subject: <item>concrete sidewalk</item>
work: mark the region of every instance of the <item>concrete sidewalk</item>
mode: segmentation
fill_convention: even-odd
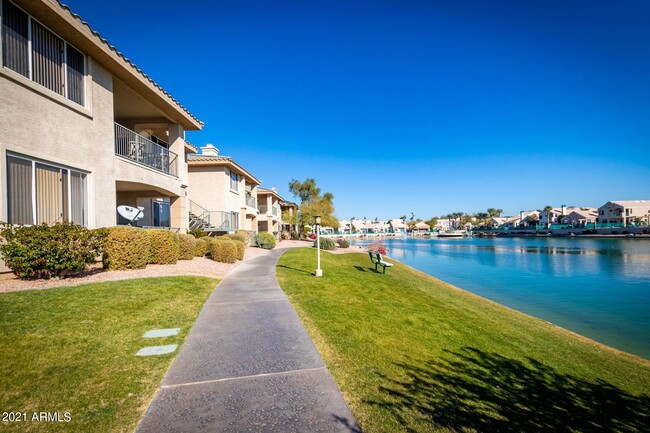
[[[246,262],[226,277],[208,299],[187,339],[141,423],[135,433],[190,432],[360,432],[358,425],[304,327],[275,278],[275,268],[279,258],[285,250],[277,249]]]

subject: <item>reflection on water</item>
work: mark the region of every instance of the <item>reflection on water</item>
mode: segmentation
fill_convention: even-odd
[[[441,279],[501,303],[560,325],[605,343],[650,359],[650,240],[640,239],[531,238],[491,238],[437,239],[394,239],[385,241],[390,256]],[[357,245],[366,245],[369,241],[357,241]]]

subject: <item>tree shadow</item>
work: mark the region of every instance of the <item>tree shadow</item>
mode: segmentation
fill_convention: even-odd
[[[284,265],[277,264],[277,268],[283,268],[299,272],[306,273],[310,275],[314,275],[314,273],[313,271],[309,271],[302,269],[295,268]]]
[[[405,374],[399,378],[383,377],[388,385],[380,387],[381,396],[366,402],[387,409],[409,433],[417,430],[410,422],[414,414],[433,426],[456,432],[469,431],[503,433],[524,432],[528,433],[619,432],[647,432],[650,424],[650,398],[646,395],[633,395],[601,380],[591,382],[558,372],[553,368],[531,358],[524,362],[471,348],[463,348],[457,352],[447,351],[441,359],[412,363],[395,363]]]

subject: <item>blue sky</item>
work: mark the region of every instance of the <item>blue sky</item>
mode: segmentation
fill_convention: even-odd
[[[650,199],[650,25],[650,1],[372,1],[294,1],[128,1],[96,2],[69,0],[68,5],[201,120],[205,128],[186,137],[197,146],[212,143],[262,180],[265,187],[275,186],[287,199],[292,199],[286,184],[293,178],[314,177],[321,188],[334,194],[338,218],[389,218],[412,212],[421,219],[457,211],[472,213],[496,206],[509,214],[550,205],[599,206],[609,199]]]

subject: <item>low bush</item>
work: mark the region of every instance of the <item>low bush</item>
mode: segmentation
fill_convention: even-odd
[[[200,239],[196,239],[194,254],[195,257],[204,257],[207,253],[208,242],[205,239],[201,238]]]
[[[145,229],[128,226],[116,226],[108,229],[107,235],[104,241],[103,252],[103,264],[104,268],[114,270],[137,269],[145,268],[150,258],[151,243],[150,238],[147,234]]]
[[[245,243],[243,244],[246,246],[250,245],[251,240],[251,236],[249,232],[245,230],[235,230],[235,235],[241,236],[241,241]]]
[[[162,229],[147,229],[146,232],[150,239],[150,252],[149,263],[160,264],[174,264],[178,261],[180,253],[179,240],[177,234],[168,230]]]
[[[253,239],[253,245],[265,249],[273,249],[276,244],[275,238],[272,233],[267,232],[263,232],[255,235]]]
[[[291,235],[288,231],[284,230],[286,231],[282,231],[281,235],[281,239],[283,240],[287,240],[291,239]]]
[[[6,264],[18,278],[49,278],[58,276],[64,277],[66,273],[84,270],[87,265],[94,263],[96,257],[100,254],[102,247],[102,240],[101,232],[96,232],[74,224],[65,222],[52,225],[19,226],[5,225],[0,229],[0,238],[4,241],[0,245],[0,253]]]
[[[194,259],[197,240],[195,237],[189,234],[182,234],[178,236],[179,244],[179,260],[190,260]]]
[[[325,250],[335,250],[336,248],[336,244],[333,239],[327,238],[321,238],[320,241],[320,249]],[[317,241],[314,241],[314,247],[318,246],[317,245]]]
[[[241,234],[234,233],[236,234],[229,234],[221,236],[220,238],[224,238],[226,239],[233,240],[241,242],[245,245],[247,245],[247,237]]]
[[[244,258],[246,246],[245,246],[244,242],[238,241],[239,240],[234,240],[235,244],[237,248],[238,260],[243,260]]]
[[[198,228],[193,228],[195,229],[189,229],[187,233],[198,239],[199,238],[204,237],[208,234],[207,233]]]
[[[348,240],[346,239],[338,239],[337,242],[338,246],[342,248],[349,248],[350,244]]]
[[[299,240],[300,238],[299,234],[295,232],[292,232],[291,235],[291,239],[294,240]]]
[[[237,241],[226,239],[213,238],[208,245],[208,252],[214,261],[226,263],[235,263],[238,256],[238,252]]]

